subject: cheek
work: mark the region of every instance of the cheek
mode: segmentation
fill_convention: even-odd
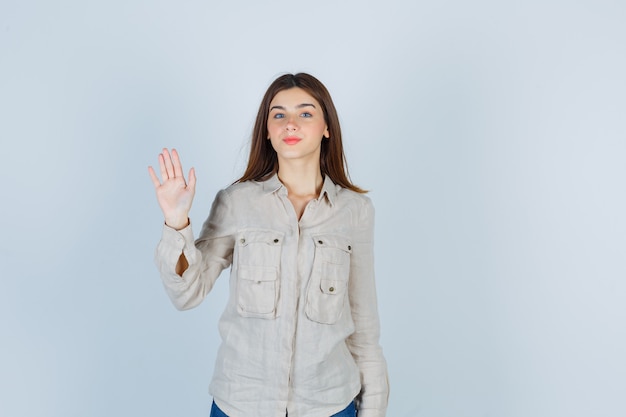
[[[273,133],[276,129],[276,127],[274,123],[268,122],[266,126],[267,134],[268,139]]]
[[[322,122],[318,127],[320,132],[321,131],[324,135],[327,131],[328,133],[328,129],[326,124]]]
[[[281,125],[280,121],[276,120],[268,120],[266,127],[269,133],[270,132],[280,130],[281,126]]]

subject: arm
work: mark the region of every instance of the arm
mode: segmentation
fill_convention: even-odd
[[[234,245],[233,221],[231,219],[231,212],[227,191],[222,190],[216,196],[209,216],[204,224],[199,238],[194,242],[191,224],[179,231],[164,225],[162,237],[156,249],[155,262],[159,270],[167,293],[175,307],[181,310],[189,309],[198,305],[210,291],[221,272],[231,264]]]
[[[368,198],[361,211],[357,225],[358,231],[353,247],[349,285],[349,297],[352,315],[355,326],[355,331],[347,340],[347,345],[360,370],[362,388],[357,400],[357,406],[359,417],[384,417],[386,412],[389,390],[387,368],[379,341],[380,330],[374,274],[373,241],[374,217],[374,210],[371,202]]]
[[[178,152],[173,149],[171,153],[166,148],[158,157],[162,183],[150,166],[148,170],[155,188],[158,202],[163,212],[165,219],[161,241],[157,247],[155,260],[167,292],[174,305],[179,309],[189,309],[199,304],[212,287],[215,281],[223,269],[231,264],[233,244],[228,233],[228,222],[226,218],[229,212],[223,199],[218,194],[199,240],[203,242],[196,247],[191,226],[188,217],[195,191],[196,178],[194,168],[190,170],[188,184],[185,180]]]

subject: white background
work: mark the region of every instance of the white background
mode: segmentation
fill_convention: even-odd
[[[219,340],[216,326],[226,298],[226,272],[201,307],[181,314],[170,305],[153,264],[153,252],[160,235],[162,219],[146,169],[164,146],[179,148],[186,169],[195,165],[200,182],[191,217],[198,231],[216,192],[237,178],[245,166],[249,136],[260,99],[272,79],[285,72],[309,71],[330,89],[342,120],[350,172],[355,183],[368,189],[377,209],[376,257],[383,346],[388,362],[392,389],[388,417],[485,417],[626,416],[626,219],[626,7],[623,1],[347,1],[1,1],[0,6],[0,119],[1,159],[0,416],[208,416],[210,397],[206,392]]]

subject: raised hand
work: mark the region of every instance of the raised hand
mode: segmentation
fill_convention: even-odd
[[[171,155],[167,148],[164,148],[162,153],[158,156],[161,176],[163,180],[162,184],[151,165],[148,169],[150,176],[155,187],[157,199],[160,207],[165,217],[165,223],[169,226],[177,230],[185,228],[189,223],[188,215],[190,210],[195,192],[196,179],[194,167],[190,169],[187,182],[184,177],[179,156],[176,150],[172,148]]]

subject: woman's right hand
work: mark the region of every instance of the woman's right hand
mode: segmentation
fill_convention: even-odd
[[[184,177],[178,153],[174,148],[170,153],[167,148],[164,148],[162,153],[158,156],[161,175],[163,182],[161,183],[152,166],[148,167],[149,174],[155,187],[157,199],[165,218],[165,222],[168,226],[178,230],[185,228],[189,223],[189,213],[195,192],[196,179],[194,167],[190,169],[187,182]]]

